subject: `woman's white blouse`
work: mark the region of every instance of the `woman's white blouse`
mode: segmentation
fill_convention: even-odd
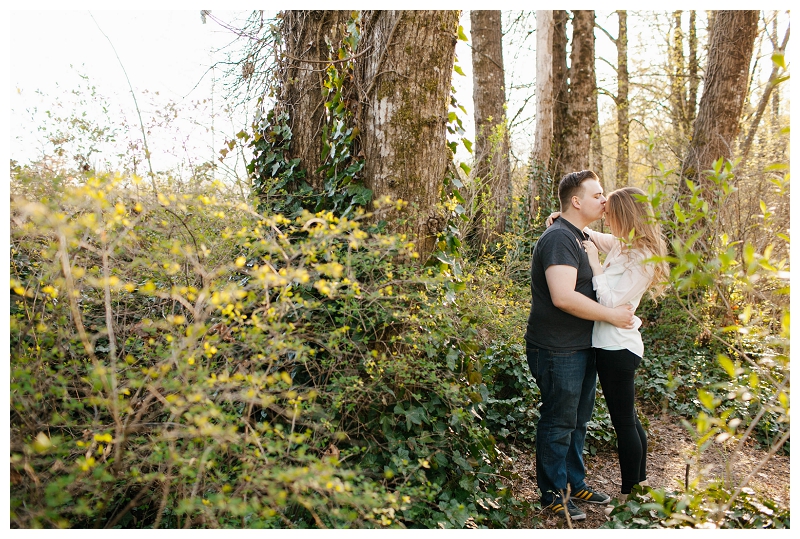
[[[593,277],[593,286],[600,304],[612,308],[630,303],[636,311],[644,293],[648,288],[653,277],[653,267],[642,262],[651,256],[649,252],[636,249],[627,249],[621,240],[610,234],[599,233],[588,228],[584,229],[601,252],[607,253],[603,266],[604,273]],[[592,347],[613,350],[628,349],[639,357],[643,356],[644,348],[639,330],[642,321],[634,315],[634,329],[621,329],[607,322],[595,321],[592,339]]]

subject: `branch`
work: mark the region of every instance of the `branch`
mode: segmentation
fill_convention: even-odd
[[[136,109],[143,138],[143,143],[145,151],[145,155],[148,165],[153,188],[153,193],[157,194],[157,188],[150,158],[150,153],[146,138],[146,135],[143,121],[136,97],[129,78],[122,62],[113,44],[108,36],[103,31],[91,13],[89,12],[90,15],[101,33],[108,41],[122,69],[129,87],[134,103]]]
[[[741,161],[740,166],[743,166],[749,156],[750,149],[756,132],[764,113],[773,89],[784,79],[778,79],[779,69],[778,64],[774,64],[768,81],[757,110],[756,115],[752,122],[746,139],[743,145]],[[789,37],[790,32],[790,28],[787,28],[781,46],[775,50],[776,54],[785,52]]]
[[[382,52],[375,69],[376,75],[372,79],[364,94],[365,97],[368,97],[371,90],[381,72],[380,71],[381,66],[390,46],[395,31],[402,19],[403,12],[400,10],[398,18],[391,30],[387,38],[385,47]]]
[[[595,28],[601,29],[600,30],[604,33],[605,33],[608,38],[616,45],[618,41],[618,38],[614,38],[610,33],[601,26],[595,22]]]
[[[284,53],[285,56],[293,60],[300,62],[311,63],[328,64],[332,64],[346,62],[362,56],[371,50],[371,45],[364,50],[356,54],[343,59],[333,60],[319,60],[303,59],[295,57],[287,53]]]

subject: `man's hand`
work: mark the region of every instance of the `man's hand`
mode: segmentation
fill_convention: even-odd
[[[629,304],[625,304],[612,309],[610,309],[610,314],[606,321],[621,329],[634,329],[634,311],[633,306]]]
[[[553,305],[558,308],[579,318],[596,321],[604,321],[623,329],[634,329],[634,308],[629,304],[614,308],[606,307],[576,291],[575,287],[577,278],[577,268],[565,265],[551,265],[545,271],[545,275]]]

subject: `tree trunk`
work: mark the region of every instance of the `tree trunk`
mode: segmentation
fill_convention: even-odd
[[[688,130],[686,124],[686,116],[684,112],[685,106],[684,99],[686,73],[683,49],[682,11],[673,11],[673,17],[672,38],[669,46],[670,50],[669,60],[670,66],[670,114],[676,141],[681,144],[685,141]]]
[[[330,48],[325,41],[326,36],[334,45],[340,41],[343,28],[351,13],[347,11],[309,10],[288,10],[283,12],[283,22],[281,30],[285,45],[286,55],[280,59],[279,74],[282,82],[276,110],[288,112],[292,138],[288,159],[300,158],[300,167],[306,170],[308,183],[316,189],[322,188],[323,178],[315,172],[321,164],[322,141],[321,132],[325,119],[325,96],[323,85],[326,65],[325,61],[329,59]]]
[[[552,197],[552,177],[548,169],[552,149],[554,125],[553,56],[554,14],[553,10],[536,10],[536,21],[536,120],[534,144],[530,163],[529,184],[530,202],[529,207],[530,217],[535,220],[541,209],[545,211],[550,208],[557,208]]]
[[[361,123],[363,153],[365,158],[364,175],[365,186],[373,190],[375,200],[386,195],[394,199],[401,198],[410,204],[402,222],[394,209],[384,216],[393,232],[404,233],[415,243],[422,261],[434,250],[435,235],[443,229],[445,218],[436,211],[447,166],[452,156],[446,145],[446,128],[459,15],[457,11],[406,11],[389,10],[363,12],[363,51],[370,51],[362,60],[356,72],[356,79],[364,90],[360,98],[366,102]]]
[[[502,45],[501,14],[500,10],[472,10],[470,14],[472,47],[474,117],[476,133],[474,175],[479,187],[477,191],[478,208],[476,219],[479,224],[478,245],[482,246],[504,232],[510,186],[510,171],[508,151],[508,134],[506,126],[505,107],[504,67]]]
[[[712,168],[713,162],[722,157],[731,160],[733,146],[740,130],[741,115],[748,83],[748,71],[753,51],[759,12],[754,10],[723,10],[715,13],[711,36],[704,89],[690,145],[682,167],[682,178],[705,184],[706,180],[704,171]],[[681,192],[689,191],[684,181],[680,185]]]
[[[772,116],[771,118],[773,126],[779,125],[780,105],[780,89],[776,88],[773,93],[772,106]],[[778,26],[778,13],[776,10],[772,22],[772,27],[771,40],[774,46],[777,46],[778,38],[777,28]],[[774,133],[778,129],[773,129]],[[788,29],[787,34],[788,36]]]
[[[616,167],[616,189],[629,185],[629,133],[630,129],[629,120],[629,80],[627,60],[627,12],[623,10],[617,11],[619,23],[618,36],[616,40],[617,56],[617,97],[616,101],[618,133]]]
[[[553,42],[552,49],[553,71],[553,97],[554,101],[553,116],[553,132],[552,155],[549,170],[550,175],[555,179],[552,196],[557,200],[557,181],[563,174],[565,167],[565,154],[567,143],[565,127],[567,123],[568,95],[568,81],[569,71],[567,65],[567,26],[568,16],[566,10],[553,10]]]
[[[699,65],[697,45],[696,11],[691,10],[689,20],[689,55],[688,62],[689,92],[686,105],[687,117],[687,125],[691,128],[695,122],[697,107],[697,96],[700,78],[698,74],[699,70]]]
[[[589,167],[601,178],[603,178],[603,155],[601,131],[601,127],[599,121],[598,96],[595,76],[594,85],[595,89],[593,101],[594,101],[594,106],[591,119],[592,126],[591,131],[591,145],[590,160]]]
[[[590,140],[593,124],[592,120],[595,104],[594,35],[594,10],[575,10],[573,20],[573,39],[570,57],[568,107],[565,129],[566,135],[564,166],[558,175],[587,169],[589,165]]]

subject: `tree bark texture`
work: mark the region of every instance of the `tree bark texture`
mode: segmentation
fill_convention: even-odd
[[[339,42],[350,12],[346,11],[312,10],[288,10],[283,12],[282,34],[284,41],[286,54],[280,59],[279,74],[282,84],[277,99],[279,110],[288,112],[290,118],[289,123],[292,133],[289,159],[300,158],[300,166],[306,169],[308,183],[317,190],[323,185],[323,178],[315,172],[321,166],[322,140],[321,135],[325,117],[325,95],[323,86],[326,64],[330,54],[330,48],[325,41],[326,36],[334,45]]]
[[[684,141],[689,131],[686,123],[685,104],[685,89],[686,73],[683,46],[682,11],[673,11],[672,34],[669,47],[670,81],[670,115],[676,140],[680,143]]]
[[[474,118],[476,129],[474,176],[479,180],[477,220],[480,224],[479,245],[482,246],[504,232],[510,187],[510,169],[508,151],[508,134],[505,115],[505,91],[501,20],[501,12],[497,10],[472,10],[470,14],[472,47]]]
[[[566,134],[568,99],[568,83],[569,71],[567,65],[567,29],[568,15],[566,10],[553,10],[553,22],[552,61],[554,107],[553,108],[553,131],[552,154],[549,170],[550,175],[556,180],[553,195],[557,200],[557,182],[563,174],[567,138]]]
[[[594,85],[595,89],[593,98],[594,106],[592,110],[591,125],[591,146],[589,166],[600,178],[603,178],[603,153],[601,131],[598,119],[599,115],[598,95],[595,76]]]
[[[629,114],[629,81],[627,43],[627,10],[617,10],[618,20],[618,36],[615,42],[617,50],[617,93],[616,100],[618,137],[617,144],[616,171],[616,188],[626,187],[629,183],[629,135],[630,131]]]
[[[686,105],[687,117],[687,125],[693,126],[696,115],[697,107],[697,97],[699,85],[699,68],[696,15],[696,11],[692,10],[689,13],[689,53],[688,64],[689,92]]]
[[[394,199],[401,198],[410,204],[402,221],[396,221],[397,213],[391,212],[385,216],[393,232],[405,233],[415,242],[422,261],[433,251],[437,232],[442,230],[446,219],[436,211],[445,174],[451,155],[446,145],[446,127],[459,15],[457,11],[367,11],[362,14],[364,50],[370,49],[356,68],[356,77],[364,107],[360,127],[365,164],[363,172],[365,186],[373,190],[375,199],[387,195]]]
[[[756,36],[759,12],[754,10],[723,10],[715,12],[711,36],[705,82],[691,141],[682,168],[682,178],[695,181],[700,180],[702,185],[704,171],[712,168],[713,162],[722,157],[730,160],[733,155],[733,147],[740,130],[741,115],[748,83],[748,73]],[[682,180],[680,188],[683,193],[689,190]]]
[[[569,84],[567,116],[565,128],[566,134],[563,165],[556,175],[560,176],[569,172],[587,169],[589,165],[590,142],[596,105],[595,101],[594,36],[594,10],[575,10],[573,18],[573,37],[570,57]]]
[[[549,172],[550,155],[553,144],[554,118],[553,57],[554,14],[552,10],[537,10],[535,14],[536,22],[536,117],[534,144],[531,157],[529,180],[530,203],[529,208],[530,217],[535,219],[541,207],[549,207],[552,197],[548,201],[544,198],[552,195],[552,177]]]

